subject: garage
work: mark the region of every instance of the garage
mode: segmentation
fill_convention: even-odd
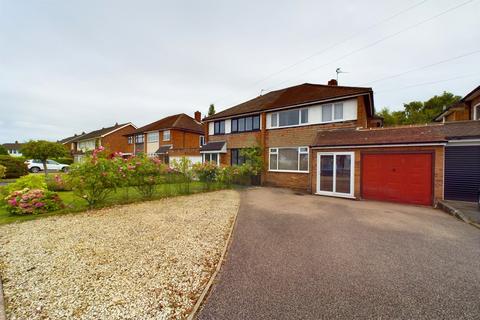
[[[433,153],[429,152],[413,153],[400,152],[396,153],[362,153],[361,168],[361,192],[362,198],[373,200],[397,202],[421,205],[431,205],[433,198],[433,187],[432,183],[433,171]]]
[[[446,200],[477,201],[477,194],[480,187],[480,145],[466,146],[468,145],[461,145],[457,146],[455,144],[451,145],[447,145],[445,153],[445,192],[444,196]]]

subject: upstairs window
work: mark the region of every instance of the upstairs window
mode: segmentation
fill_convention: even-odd
[[[294,126],[308,123],[308,115],[309,111],[308,107],[303,109],[296,109],[277,112],[270,115],[271,127],[281,127]]]
[[[133,144],[133,136],[128,136],[128,144]]]
[[[232,133],[243,132],[255,131],[260,130],[260,115],[254,115],[256,116],[252,116],[237,118],[235,118],[231,120],[231,131]]]
[[[140,135],[136,135],[135,138],[135,143],[142,144],[140,143],[144,143],[144,135],[142,134],[138,134]]]
[[[223,121],[215,121],[214,124],[214,134],[216,135],[225,134],[225,120],[221,120]]]
[[[199,136],[199,145],[201,146],[205,145],[205,138],[202,134],[202,136]]]
[[[156,142],[160,141],[159,140],[159,132],[151,132],[147,134],[147,142],[151,143]]]
[[[333,104],[328,104],[322,105],[322,122],[325,122],[340,121],[344,119],[344,108],[343,103],[335,103]]]
[[[474,111],[474,120],[480,120],[480,105],[476,105]]]
[[[169,141],[170,139],[170,130],[167,130],[163,131],[163,141]]]

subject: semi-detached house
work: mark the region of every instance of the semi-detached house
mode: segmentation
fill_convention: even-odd
[[[169,163],[172,160],[178,160],[183,157],[187,158],[193,163],[198,163],[202,161],[199,153],[200,147],[204,142],[204,129],[201,120],[201,113],[196,111],[193,118],[183,113],[166,117],[152,123],[146,125],[126,135],[126,140],[133,150],[135,154],[145,154],[150,157],[156,157],[165,163]]]
[[[204,119],[206,143],[201,149],[202,161],[212,161],[220,165],[234,165],[243,163],[240,150],[244,148],[258,146],[263,150],[265,169],[261,178],[263,185],[281,186],[308,191],[312,190],[312,180],[315,176],[312,167],[311,148],[318,131],[336,128],[364,128],[380,126],[382,121],[375,116],[372,88],[338,86],[335,80],[331,80],[328,85],[311,84],[307,83],[271,92],[225,110]],[[345,158],[344,166],[352,160]]]

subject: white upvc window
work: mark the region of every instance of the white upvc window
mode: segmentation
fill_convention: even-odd
[[[354,197],[354,162],[355,164],[354,152],[318,152],[317,157],[317,194],[351,198]]]
[[[322,123],[328,122],[332,122],[341,121],[344,119],[344,108],[343,103],[339,102],[341,103],[326,104],[322,105]]]
[[[149,143],[158,142],[159,140],[159,132],[149,132],[151,133],[147,133],[147,142]]]
[[[133,144],[133,136],[128,136],[128,144]]]
[[[205,153],[203,154],[202,155],[202,162],[205,163],[212,162],[219,166],[220,162],[220,154],[218,153]]]
[[[308,118],[309,108],[304,108],[302,109],[294,109],[282,111],[277,112],[270,114],[271,120],[271,128],[281,127],[298,126],[296,125],[308,124]]]
[[[308,147],[282,147],[278,148],[269,148],[269,171],[282,172],[294,172],[309,173],[309,151]]]
[[[170,141],[170,130],[166,130],[164,131],[163,132],[163,141]]]
[[[200,137],[199,135],[199,145],[201,146],[205,145],[205,138],[202,134]]]

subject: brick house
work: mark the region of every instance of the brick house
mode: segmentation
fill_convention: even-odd
[[[151,157],[158,157],[167,164],[172,160],[178,160],[182,157],[186,157],[194,163],[201,162],[200,147],[204,142],[204,128],[201,119],[201,113],[197,110],[193,118],[183,113],[166,117],[137,129],[126,136],[128,143],[133,149],[135,154],[144,153]]]
[[[480,85],[473,90],[465,96],[457,103],[451,106],[450,106],[435,118],[434,121],[442,121],[446,122],[453,121],[476,120],[480,120]]]
[[[207,144],[201,147],[202,161],[213,161],[220,165],[230,165],[241,164],[243,160],[240,154],[241,148],[259,146],[263,151],[265,170],[261,177],[262,184],[311,191],[313,172],[311,168],[311,148],[318,131],[336,128],[367,128],[382,125],[381,119],[375,117],[372,88],[365,88],[338,86],[335,80],[331,80],[328,85],[311,84],[307,83],[271,92],[217,113],[204,119]]]
[[[124,136],[131,133],[138,129],[131,123],[118,124],[118,123],[113,126],[89,132],[88,133],[79,135],[73,139],[66,140],[64,144],[70,145],[75,162],[81,161],[85,154],[85,153],[93,150],[98,147],[103,146],[108,151],[112,153],[118,152],[127,155],[133,154],[133,146],[127,143]]]

